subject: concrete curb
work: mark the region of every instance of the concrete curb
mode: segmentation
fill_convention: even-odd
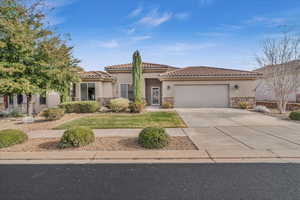
[[[214,156],[208,155],[205,151],[189,150],[187,151],[69,151],[61,152],[63,151],[41,152],[0,152],[0,164],[79,164],[122,163],[258,163],[300,163],[300,157],[290,156],[286,156],[282,157],[278,156],[262,155],[226,156]]]

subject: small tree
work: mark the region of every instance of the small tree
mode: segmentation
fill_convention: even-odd
[[[63,96],[69,91],[70,83],[78,81],[78,76],[76,72],[78,60],[74,59],[71,52],[72,48],[67,46],[65,41],[60,39],[60,36],[51,31],[44,23],[45,16],[41,9],[41,0],[36,0],[33,4],[27,3],[23,4],[20,0],[2,0],[0,3],[0,94],[8,95],[15,94],[26,94],[27,98],[27,114],[31,114],[32,95],[38,93],[45,93],[50,90],[54,90],[58,92]]]
[[[264,75],[264,80],[267,86],[267,89],[271,91],[276,99],[278,110],[282,113],[286,112],[286,106],[288,102],[288,98],[291,93],[295,92],[300,85],[299,72],[300,74],[300,62],[296,60],[300,59],[300,37],[289,33],[284,33],[282,37],[274,39],[268,39],[264,41],[263,46],[263,54],[257,58],[258,63],[263,66],[262,71]]]
[[[132,79],[133,84],[134,94],[134,103],[141,103],[142,101],[142,64],[141,57],[139,51],[135,51],[133,55],[132,71],[132,75],[133,81]]]

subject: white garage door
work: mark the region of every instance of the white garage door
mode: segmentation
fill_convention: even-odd
[[[176,86],[175,87],[175,94],[174,103],[175,107],[180,108],[180,107],[184,108],[188,108],[211,107],[228,107],[229,103],[228,85],[178,85]]]

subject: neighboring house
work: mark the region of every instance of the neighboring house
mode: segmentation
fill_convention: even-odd
[[[260,77],[261,73],[247,71],[228,69],[209,67],[194,67],[178,68],[166,65],[147,63],[142,63],[143,73],[142,95],[148,105],[158,106],[165,102],[169,102],[179,108],[222,107],[238,107],[240,102],[248,102],[253,106],[255,103],[255,97],[256,79]],[[123,64],[121,65],[114,65],[105,67],[106,72],[98,71],[80,72],[81,82],[74,84],[71,90],[72,101],[97,101],[104,105],[114,98],[126,98],[132,101],[133,97],[132,78],[131,72],[132,68],[132,64]],[[51,98],[47,97],[46,103],[44,107],[49,107],[59,105],[59,97],[56,93],[52,93]],[[38,100],[34,100],[37,113],[42,107]],[[6,108],[10,104],[6,97],[5,104]]]
[[[20,94],[17,95],[3,96],[0,95],[0,111],[5,110],[10,111],[14,109],[18,110],[20,112],[25,113],[27,109],[27,99],[26,95]],[[36,113],[40,112],[43,109],[56,106],[60,103],[60,98],[57,92],[48,92],[47,95],[43,96],[37,94],[32,96],[33,108],[33,112]]]
[[[274,101],[276,100],[274,95],[272,91],[269,87],[267,82],[266,81],[266,80],[263,76],[256,80],[256,100],[259,101]],[[294,91],[294,92],[290,94],[288,98],[289,100],[289,102],[300,102],[300,88],[299,88]],[[300,61],[298,60],[290,62],[289,68],[290,67],[294,67],[298,69],[300,68]],[[268,68],[271,66],[267,66],[265,67],[264,67],[254,70],[254,72],[258,72],[263,74],[268,72]],[[300,75],[299,73],[299,77],[300,79]]]
[[[162,65],[149,63],[143,63],[143,79],[142,94],[148,105],[160,105],[164,102],[170,102],[176,107],[188,107],[192,108],[205,107],[238,107],[240,101],[245,101],[253,105],[255,104],[255,80],[262,74],[255,72],[209,67],[194,67],[178,68],[166,65]],[[76,84],[74,90],[74,99],[79,100],[97,100],[103,104],[107,103],[110,99],[119,97],[133,99],[132,78],[131,72],[132,64],[124,64],[122,65],[116,65],[105,67],[106,72],[98,71],[81,73],[82,81],[80,84]]]

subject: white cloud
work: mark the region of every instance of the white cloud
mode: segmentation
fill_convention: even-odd
[[[100,42],[99,44],[101,47],[108,48],[116,48],[120,46],[119,42],[115,40],[109,40],[111,41]]]
[[[152,37],[148,35],[144,35],[146,36],[140,36],[132,37],[131,39],[134,41],[141,41],[151,39]]]
[[[170,12],[166,12],[160,13],[159,14],[158,9],[154,9],[144,17],[139,20],[138,23],[138,24],[142,25],[151,26],[158,26],[168,21],[172,18],[172,13]]]
[[[136,28],[132,27],[134,28],[130,28],[126,30],[126,33],[129,34],[133,34],[136,30]]]
[[[183,13],[179,13],[175,14],[175,18],[179,19],[180,20],[185,20],[189,18],[190,16],[191,15],[187,12],[181,12]]]
[[[248,24],[262,24],[270,26],[278,26],[282,25],[287,21],[283,18],[278,17],[276,18],[272,18],[256,16],[251,19],[246,21],[245,23]]]
[[[129,17],[135,17],[139,15],[140,15],[143,10],[143,8],[141,7],[139,7],[135,9],[129,14]]]

